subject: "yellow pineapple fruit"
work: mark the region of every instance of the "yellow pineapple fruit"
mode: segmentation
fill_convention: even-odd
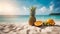
[[[36,21],[35,14],[36,7],[31,7],[30,12],[29,24],[29,25],[33,26]]]

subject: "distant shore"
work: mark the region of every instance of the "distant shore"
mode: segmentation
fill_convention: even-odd
[[[60,15],[60,13],[52,13],[49,15]]]

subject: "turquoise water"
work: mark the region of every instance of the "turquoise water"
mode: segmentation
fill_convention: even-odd
[[[9,18],[2,16],[0,16],[0,22],[22,22],[23,23],[29,21],[29,16],[27,15],[19,15],[16,17]],[[56,21],[60,21],[60,15],[52,15],[54,16],[46,15],[36,15],[35,18],[36,16],[36,20],[46,20],[50,18],[56,20]]]

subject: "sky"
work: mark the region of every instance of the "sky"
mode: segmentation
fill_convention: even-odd
[[[37,7],[36,8],[36,15],[49,15],[51,13],[60,13],[60,0],[0,0],[0,15],[30,15],[30,8],[33,6]]]

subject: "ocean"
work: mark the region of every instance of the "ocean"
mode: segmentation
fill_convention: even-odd
[[[15,17],[10,17],[12,18],[8,17],[0,16],[0,23],[3,22],[10,22],[8,23],[13,22],[25,23],[29,21],[29,15],[18,15]],[[42,21],[46,21],[48,19],[52,19],[56,21],[60,21],[60,15],[37,15],[35,16],[37,21],[41,20]]]

